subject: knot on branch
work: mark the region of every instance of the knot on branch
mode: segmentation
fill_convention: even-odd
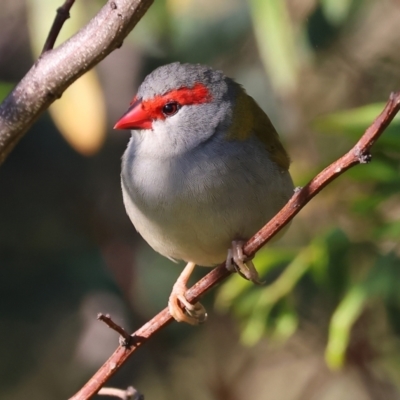
[[[364,152],[358,152],[358,154],[356,154],[356,156],[360,164],[365,164],[369,163],[372,159],[372,155],[368,152],[362,153]]]

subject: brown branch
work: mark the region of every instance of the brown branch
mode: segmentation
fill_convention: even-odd
[[[112,51],[121,46],[124,39],[145,13],[154,0],[108,0],[95,17],[75,35],[52,51],[45,52],[15,88],[7,97],[0,106],[0,165],[27,131],[42,113],[77,79],[107,56]]]
[[[71,8],[75,1],[76,0],[65,0],[65,3],[60,7],[57,10],[56,16],[49,33],[41,53],[42,54],[49,50],[53,49],[56,40],[66,20],[70,18],[69,12]]]
[[[258,250],[278,232],[319,192],[331,182],[350,168],[358,164],[364,164],[371,161],[370,149],[376,141],[388,126],[400,109],[400,92],[392,93],[384,109],[351,150],[350,150],[343,156],[331,164],[322,171],[300,190],[296,190],[295,193],[283,209],[256,234],[247,242],[243,249],[245,254],[249,256],[253,254]]]
[[[252,256],[275,235],[322,189],[352,166],[370,161],[370,149],[375,142],[387,127],[400,109],[400,92],[391,94],[385,108],[352,149],[339,159],[327,167],[313,179],[303,189],[297,189],[292,197],[282,210],[245,244],[244,251],[248,256]],[[135,339],[135,344],[128,348],[120,346],[78,393],[69,400],[86,400],[92,398],[107,381],[137,349],[157,332],[172,322],[172,318],[166,308],[131,335]],[[232,273],[225,268],[225,262],[214,269],[187,291],[186,298],[191,303],[197,302],[204,294]]]
[[[97,319],[102,321],[115,331],[120,334],[124,341],[120,344],[126,346],[124,347],[128,347],[133,338],[130,335],[127,331],[119,325],[114,322],[109,314],[105,315],[101,313],[97,314]]]

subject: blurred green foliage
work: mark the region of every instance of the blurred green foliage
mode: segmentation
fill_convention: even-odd
[[[6,82],[0,82],[0,101],[3,101],[8,94],[9,94],[12,89],[14,85],[10,83]]]
[[[280,340],[289,338],[301,324],[304,309],[318,309],[320,304],[327,306],[325,310],[330,321],[325,355],[327,364],[335,370],[345,364],[353,328],[361,315],[385,310],[390,320],[388,336],[397,330],[400,314],[397,283],[400,270],[400,124],[397,116],[373,148],[373,162],[368,165],[350,169],[336,187],[336,196],[341,197],[341,188],[350,187],[354,195],[342,199],[341,205],[345,204],[346,209],[340,210],[344,217],[363,231],[349,233],[339,228],[319,230],[313,239],[309,239],[301,247],[263,250],[256,256],[255,263],[267,282],[266,287],[255,287],[235,277],[223,285],[217,294],[216,305],[222,311],[232,310],[242,323],[242,342],[250,346],[266,335]],[[295,27],[289,22],[285,2],[271,1],[251,1],[254,28],[261,57],[276,92],[285,96],[299,84],[299,71],[311,65],[313,57],[306,57],[316,39],[327,47],[331,43],[313,37],[323,37],[323,21],[327,22],[325,33],[330,35],[351,21],[356,11],[355,2],[347,0],[341,1],[322,0],[310,19]],[[350,147],[382,111],[385,103],[373,103],[359,107],[314,117],[312,124],[316,134],[343,138]],[[317,15],[321,24],[317,33],[309,29]],[[308,31],[312,36],[307,38],[300,31]],[[325,160],[318,166],[321,170],[329,160]],[[373,346],[379,353],[379,344],[374,342]],[[338,221],[332,220],[326,226],[333,225]]]

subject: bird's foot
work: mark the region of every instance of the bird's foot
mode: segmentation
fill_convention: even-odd
[[[260,280],[258,273],[251,259],[243,253],[243,247],[245,242],[237,240],[238,241],[232,241],[231,247],[228,252],[226,263],[226,268],[230,271],[235,271],[244,278],[256,284],[261,285],[266,283]]]
[[[188,323],[192,325],[198,325],[204,323],[207,319],[207,312],[200,302],[193,304],[189,303],[185,297],[185,294],[187,289],[186,285],[178,280],[173,287],[168,303],[169,312],[174,319],[179,322],[184,322]],[[184,305],[185,310],[181,309]]]

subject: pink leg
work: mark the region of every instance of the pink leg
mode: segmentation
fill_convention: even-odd
[[[206,311],[200,303],[192,304],[187,301],[185,297],[185,294],[187,290],[187,283],[195,267],[195,263],[189,262],[181,273],[173,287],[168,303],[169,311],[172,317],[179,322],[185,322],[194,325],[198,325],[206,321],[207,317]],[[183,305],[186,310],[181,309]]]

